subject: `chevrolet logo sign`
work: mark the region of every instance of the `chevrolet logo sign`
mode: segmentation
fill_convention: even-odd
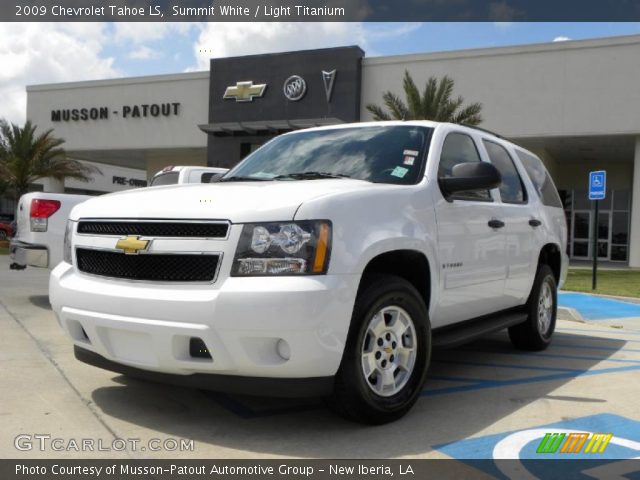
[[[253,81],[243,81],[241,82],[237,82],[235,86],[230,86],[226,88],[223,99],[234,99],[238,102],[252,102],[254,97],[262,97],[267,86],[266,84],[253,85]]]
[[[137,254],[141,251],[145,251],[148,247],[151,241],[147,240],[140,240],[140,236],[127,236],[127,237],[120,239],[116,244],[115,248],[118,249],[123,250],[125,254]]]

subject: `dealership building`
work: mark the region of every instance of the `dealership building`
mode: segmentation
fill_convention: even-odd
[[[455,80],[455,92],[470,102],[482,102],[483,126],[537,153],[546,164],[563,198],[570,231],[569,254],[574,259],[591,259],[593,222],[598,224],[598,254],[601,259],[640,268],[640,44],[640,35],[592,40],[369,58],[358,46],[218,59],[212,59],[209,71],[145,77],[27,86],[27,117],[40,128],[53,128],[57,136],[64,138],[71,157],[117,169],[129,169],[126,175],[107,172],[103,181],[124,188],[113,179],[139,172],[146,178],[167,165],[188,165],[233,166],[250,152],[279,133],[312,126],[371,120],[366,104],[381,104],[383,91],[402,93],[402,77],[406,69],[420,86],[428,77],[448,75]],[[600,204],[598,218],[594,218],[587,192],[589,171],[607,171],[607,196]],[[42,188],[60,191],[77,187],[51,183]]]

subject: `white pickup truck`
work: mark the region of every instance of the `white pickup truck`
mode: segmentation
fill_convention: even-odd
[[[62,259],[64,233],[69,215],[73,207],[93,197],[88,195],[61,194],[38,192],[32,192],[22,196],[18,202],[16,218],[17,230],[10,244],[10,253],[12,261],[10,268],[14,270],[21,270],[29,266],[49,268],[55,267]],[[191,166],[169,166],[155,174],[151,181],[149,186],[173,184],[196,183],[208,183],[227,172],[227,168]]]
[[[481,129],[423,121],[350,124],[299,131],[279,136],[256,151],[214,184],[170,186],[124,192],[91,199],[73,209],[67,228],[63,261],[50,273],[50,300],[57,319],[73,340],[76,358],[86,363],[129,375],[202,388],[277,396],[324,396],[335,410],[349,418],[374,425],[391,421],[405,414],[421,395],[433,346],[452,346],[507,327],[514,347],[536,351],[548,347],[556,324],[556,290],[564,281],[567,268],[565,215],[556,189],[540,158],[516,145]]]

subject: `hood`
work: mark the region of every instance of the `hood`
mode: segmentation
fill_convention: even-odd
[[[233,223],[292,220],[297,209],[303,202],[329,194],[355,191],[366,188],[370,189],[374,185],[365,181],[345,179],[319,179],[321,180],[245,182],[231,182],[208,184],[189,184],[144,188],[114,193],[93,198],[73,208],[70,219],[75,220],[82,218],[150,218],[185,219],[212,219],[229,220]]]

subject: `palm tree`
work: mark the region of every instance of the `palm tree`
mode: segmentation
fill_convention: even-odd
[[[440,80],[432,76],[427,81],[422,96],[409,73],[405,71],[403,82],[403,88],[406,99],[406,103],[393,93],[389,91],[383,94],[383,101],[388,110],[374,104],[367,105],[367,110],[373,114],[375,120],[413,120],[422,119],[472,125],[479,125],[482,121],[481,113],[482,103],[473,103],[463,106],[464,99],[460,96],[453,98],[454,80],[445,75]]]
[[[23,127],[0,120],[0,178],[11,192],[16,200],[22,195],[28,191],[30,185],[40,178],[51,177],[57,180],[63,180],[68,177],[83,181],[89,181],[93,173],[102,173],[95,167],[83,164],[79,161],[67,158],[65,150],[61,146],[65,141],[52,135],[53,130],[48,130],[40,134],[36,134],[37,127],[28,120]]]

